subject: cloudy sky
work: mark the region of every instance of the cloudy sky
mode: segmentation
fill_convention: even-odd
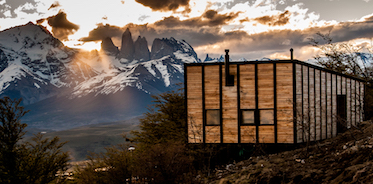
[[[120,38],[126,28],[130,28],[134,39],[140,35],[146,37],[150,46],[154,38],[172,37],[186,40],[195,50],[200,58],[204,60],[206,53],[215,57],[224,54],[224,49],[230,49],[230,54],[233,59],[244,57],[248,59],[258,59],[264,57],[284,59],[289,58],[289,49],[294,48],[295,59],[306,60],[315,55],[317,51],[309,43],[309,38],[315,37],[316,32],[329,33],[335,42],[348,42],[358,45],[370,45],[373,37],[373,0],[217,0],[211,1],[203,0],[69,0],[0,0],[0,31],[15,26],[25,24],[30,21],[44,26],[69,47],[80,48],[89,50],[100,49],[101,38],[111,37],[116,45],[120,48]]]

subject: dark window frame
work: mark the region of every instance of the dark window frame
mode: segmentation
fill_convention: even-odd
[[[240,125],[243,126],[274,126],[275,124],[275,109],[273,108],[263,108],[259,109],[240,109]],[[269,124],[263,124],[261,123],[261,119],[260,114],[261,110],[272,110],[273,114],[273,123]],[[243,112],[245,112],[246,111],[252,111],[254,114],[254,123],[245,123],[243,118],[244,118]]]

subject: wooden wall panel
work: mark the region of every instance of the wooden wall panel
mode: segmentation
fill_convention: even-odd
[[[274,132],[274,126],[261,126],[257,127],[259,128],[259,143],[275,143]]]
[[[222,106],[223,110],[222,114],[223,126],[223,143],[238,143],[238,122],[237,101],[237,65],[230,65],[230,75],[234,75],[234,86],[225,86],[225,66],[222,66],[222,84],[223,82],[222,91]]]
[[[309,140],[310,136],[309,132],[310,132],[309,120],[310,122],[309,109],[309,88],[308,90],[309,85],[308,80],[309,71],[309,67],[305,66],[303,66],[303,98],[302,96],[303,102],[302,123],[302,127],[299,128],[302,128],[303,138],[304,142],[310,141]]]
[[[320,70],[315,69],[315,113],[316,131],[316,140],[321,140],[321,131],[322,133],[321,126],[321,90],[320,92],[321,88],[320,75]]]
[[[219,72],[219,65],[212,65],[208,66],[205,66],[204,78],[205,82],[205,109],[219,109],[220,107],[220,100],[219,87],[220,83]]]
[[[302,75],[303,71],[302,70],[302,65],[298,64],[296,64],[296,114],[295,114],[297,130],[297,143],[299,143],[303,142],[303,131],[302,127],[303,117],[302,118],[303,112],[302,114],[303,110],[302,108],[303,106],[303,93],[302,88],[303,84]]]
[[[240,127],[241,129],[241,143],[256,143],[256,126],[242,126]]]
[[[316,132],[315,127],[316,129],[315,114],[315,87],[314,85],[315,81],[314,68],[309,68],[309,109],[309,116],[310,136],[310,141],[315,141],[316,139]]]
[[[206,143],[220,143],[220,126],[206,126],[205,129],[205,139]]]
[[[327,101],[326,94],[326,81],[325,77],[327,72],[321,71],[321,131],[322,139],[326,139],[327,138],[326,133],[327,128],[326,127],[326,111],[327,107],[326,102]]]
[[[293,74],[292,76],[293,70],[292,63],[276,63],[276,83],[277,83],[276,87],[277,109],[277,143],[294,143],[293,124]]]
[[[346,78],[346,92],[347,108],[347,128],[351,128],[351,80],[348,78]]]
[[[363,121],[364,121],[364,112],[365,114],[364,109],[364,97],[365,93],[364,90],[365,88],[364,83],[361,82],[360,85],[360,95],[361,93],[360,98],[360,120]]]
[[[342,81],[341,86],[341,90],[343,95],[346,95],[346,91],[347,87],[346,89],[347,82],[346,84],[346,78],[345,77],[341,77],[342,79],[341,78]]]
[[[246,65],[240,65],[240,105],[241,109],[255,109],[255,65],[253,64],[248,64]]]
[[[326,77],[327,83],[326,88],[327,88],[326,92],[327,92],[326,100],[327,108],[326,106],[327,114],[327,129],[326,127],[327,134],[327,138],[331,138],[332,136],[331,137],[332,127],[331,129],[332,121],[332,110],[331,112],[332,107],[331,103],[332,99],[331,92],[331,75],[330,73],[326,73]]]
[[[258,91],[258,106],[260,109],[263,108],[274,108],[274,93],[273,74],[273,64],[258,64]]]
[[[341,87],[342,89],[342,85],[340,84],[342,84],[341,79],[342,77],[338,75],[337,76],[337,95],[341,95],[342,94]]]
[[[336,137],[337,135],[337,75],[333,74],[332,75],[332,137]]]
[[[362,82],[356,81],[356,98],[357,96],[356,101],[356,120],[357,122],[355,123],[359,123],[361,122],[360,115],[360,109],[361,111],[360,102],[361,98],[360,97],[361,93],[360,95],[360,83]]]
[[[202,143],[203,139],[203,121],[202,98],[202,66],[188,66],[187,71],[187,100],[188,122],[188,142],[191,143]]]
[[[356,113],[356,97],[355,95],[356,93],[355,88],[356,90],[356,85],[355,80],[351,80],[351,124],[355,126],[356,126],[356,121],[355,117]]]

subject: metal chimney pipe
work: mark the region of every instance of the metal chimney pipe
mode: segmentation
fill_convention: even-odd
[[[291,61],[293,61],[293,48],[290,49],[291,57]]]
[[[229,86],[229,74],[230,76],[229,67],[229,56],[228,52],[229,54],[229,49],[225,49],[225,54],[226,52],[225,59],[225,80],[226,86]]]

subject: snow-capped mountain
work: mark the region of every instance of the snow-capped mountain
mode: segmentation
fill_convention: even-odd
[[[219,58],[212,58],[207,54],[206,53],[206,57],[203,62],[224,62],[225,60],[224,56],[222,55],[221,54]]]
[[[366,66],[368,67],[372,66],[373,60],[373,54],[371,53],[364,53],[360,52],[355,54],[358,56],[359,56],[360,60],[359,62],[361,63],[358,63],[362,66]]]
[[[192,47],[185,41],[172,38],[155,39],[149,52],[145,37],[139,37],[134,43],[128,29],[123,34],[123,40],[120,51],[113,43],[110,38],[104,38],[102,45],[102,50],[90,52],[68,48],[43,27],[30,22],[25,25],[15,27],[0,32],[0,96],[9,96],[13,98],[23,98],[23,104],[33,109],[26,117],[26,121],[35,127],[44,126],[46,121],[50,121],[48,128],[54,127],[53,122],[63,123],[65,117],[69,116],[72,125],[97,122],[123,120],[122,116],[129,115],[133,116],[138,115],[146,111],[146,106],[151,100],[150,95],[176,89],[176,84],[183,82],[183,63],[188,62],[200,62]],[[39,113],[48,114],[45,117]]]
[[[29,23],[23,26],[20,26],[0,32],[0,53],[1,57],[0,90],[1,94],[16,98],[22,97],[25,105],[36,102],[60,93],[66,89],[75,85],[97,74],[98,73],[93,70],[85,63],[75,57],[78,51],[64,46],[59,40],[55,38],[46,30],[42,27]]]

